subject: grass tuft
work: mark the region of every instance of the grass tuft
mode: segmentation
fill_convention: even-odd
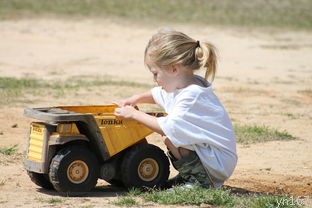
[[[83,206],[78,207],[80,208],[94,208],[96,206],[92,205],[87,205]]]
[[[306,89],[304,90],[299,90],[296,92],[306,95],[308,97],[312,98],[312,89]]]
[[[40,80],[29,78],[23,79],[19,79],[11,77],[0,77],[0,89],[16,89],[27,88],[31,88],[44,87],[45,85],[39,81]]]
[[[47,203],[52,204],[60,203],[64,202],[64,200],[59,198],[50,198],[52,199],[48,199],[47,202]]]
[[[246,126],[235,125],[234,130],[235,128],[236,138],[238,143],[247,144],[262,142],[264,142],[276,140],[293,140],[297,138],[284,131],[279,131],[275,129],[270,128],[266,126],[261,126],[253,125],[255,126],[250,126],[244,125]]]
[[[0,147],[0,153],[6,155],[11,155],[15,154],[18,148],[18,145],[16,144],[10,147]]]
[[[138,188],[131,188],[128,193],[128,196],[140,196],[138,195],[142,194],[142,190]]]
[[[138,202],[131,196],[127,196],[123,197],[118,197],[118,199],[114,201],[113,202],[114,205],[119,206],[126,206],[128,207],[138,205]]]
[[[63,203],[65,200],[61,198],[53,198],[53,197],[48,199],[46,198],[45,198],[40,197],[36,199],[41,202],[45,202],[51,204]]]
[[[232,206],[234,203],[234,198],[229,191],[225,190],[217,189],[206,189],[199,187],[191,188],[193,189],[183,188],[178,186],[170,190],[162,190],[160,191],[156,190],[152,190],[149,192],[141,194],[145,201],[150,201],[161,204],[172,205],[180,204],[187,205],[193,205],[208,204],[220,206]]]

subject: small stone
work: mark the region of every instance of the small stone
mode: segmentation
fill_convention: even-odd
[[[13,128],[17,128],[18,126],[18,124],[14,124],[10,127]]]

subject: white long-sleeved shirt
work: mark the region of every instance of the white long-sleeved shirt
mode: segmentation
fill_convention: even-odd
[[[230,177],[234,170],[237,162],[235,134],[229,117],[219,100],[213,92],[209,83],[201,77],[195,76],[204,84],[201,86],[192,84],[184,88],[171,93],[168,93],[160,87],[156,87],[152,89],[152,95],[156,103],[160,105],[165,110],[168,115],[164,117],[157,118],[160,127],[168,138],[173,143],[175,147],[182,147],[196,152],[209,175],[216,188],[220,187],[226,179]]]

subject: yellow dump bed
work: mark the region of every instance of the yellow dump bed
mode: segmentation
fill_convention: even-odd
[[[136,121],[132,120],[127,120],[119,118],[114,115],[114,111],[117,106],[111,105],[105,106],[61,106],[57,108],[59,108],[73,112],[85,114],[92,114],[99,128],[107,148],[110,157],[114,155],[132,145],[141,141],[147,136],[154,132],[148,128],[144,125]]]

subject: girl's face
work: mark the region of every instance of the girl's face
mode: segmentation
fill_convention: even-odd
[[[162,87],[166,92],[172,92],[176,90],[177,89],[176,82],[178,80],[176,80],[173,72],[172,71],[171,67],[165,68],[161,68],[152,63],[149,63],[147,60],[146,64],[153,75],[153,78],[157,85]]]

